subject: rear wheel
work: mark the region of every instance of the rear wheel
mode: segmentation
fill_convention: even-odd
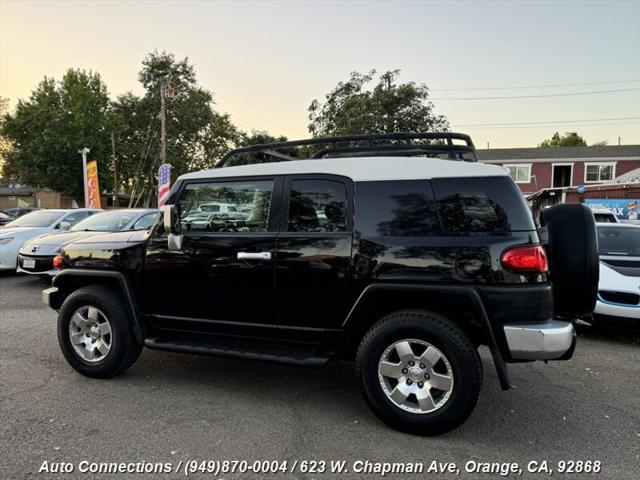
[[[99,378],[112,377],[124,371],[136,361],[143,347],[136,342],[131,326],[130,320],[121,296],[114,288],[102,285],[92,285],[75,291],[67,297],[61,307],[58,318],[58,337],[60,346],[67,361],[75,370],[84,375]]]
[[[482,367],[477,351],[470,340],[457,326],[440,315],[418,311],[403,311],[386,316],[370,329],[362,341],[357,354],[357,371],[363,394],[372,410],[386,423],[399,430],[422,435],[436,435],[452,430],[464,422],[474,409],[482,383]]]

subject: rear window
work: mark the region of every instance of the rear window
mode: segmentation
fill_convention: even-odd
[[[435,203],[429,182],[425,180],[406,180],[404,181],[379,181],[363,182],[356,184],[355,217],[358,229],[363,235],[378,236],[423,236],[436,235],[440,233],[440,228]]]
[[[617,226],[597,226],[599,251],[600,255],[619,256],[640,256],[640,228]]]
[[[433,179],[432,184],[444,233],[455,234],[499,234],[511,231],[529,231],[535,229],[530,211],[520,191],[511,179],[507,177],[476,177],[468,178]]]

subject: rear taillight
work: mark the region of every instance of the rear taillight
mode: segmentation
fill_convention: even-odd
[[[543,247],[539,245],[528,245],[526,246],[518,246],[510,249],[504,252],[501,261],[502,265],[508,270],[516,272],[531,272],[544,273],[548,271],[548,266],[547,257]]]
[[[59,255],[57,256],[55,256],[52,263],[54,268],[56,269],[60,269],[62,267],[63,263],[63,257]]]

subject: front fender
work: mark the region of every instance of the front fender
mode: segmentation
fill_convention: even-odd
[[[55,276],[52,281],[52,288],[43,291],[43,298],[48,305],[55,309],[59,309],[65,298],[73,291],[82,286],[99,283],[112,285],[120,291],[123,299],[129,311],[132,322],[132,327],[135,338],[139,344],[143,344],[144,338],[140,312],[130,280],[121,272],[113,271],[75,269],[64,269]]]

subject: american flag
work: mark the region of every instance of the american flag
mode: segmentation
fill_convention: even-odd
[[[158,207],[162,206],[165,202],[170,191],[170,177],[171,165],[167,163],[161,165],[158,172]]]

